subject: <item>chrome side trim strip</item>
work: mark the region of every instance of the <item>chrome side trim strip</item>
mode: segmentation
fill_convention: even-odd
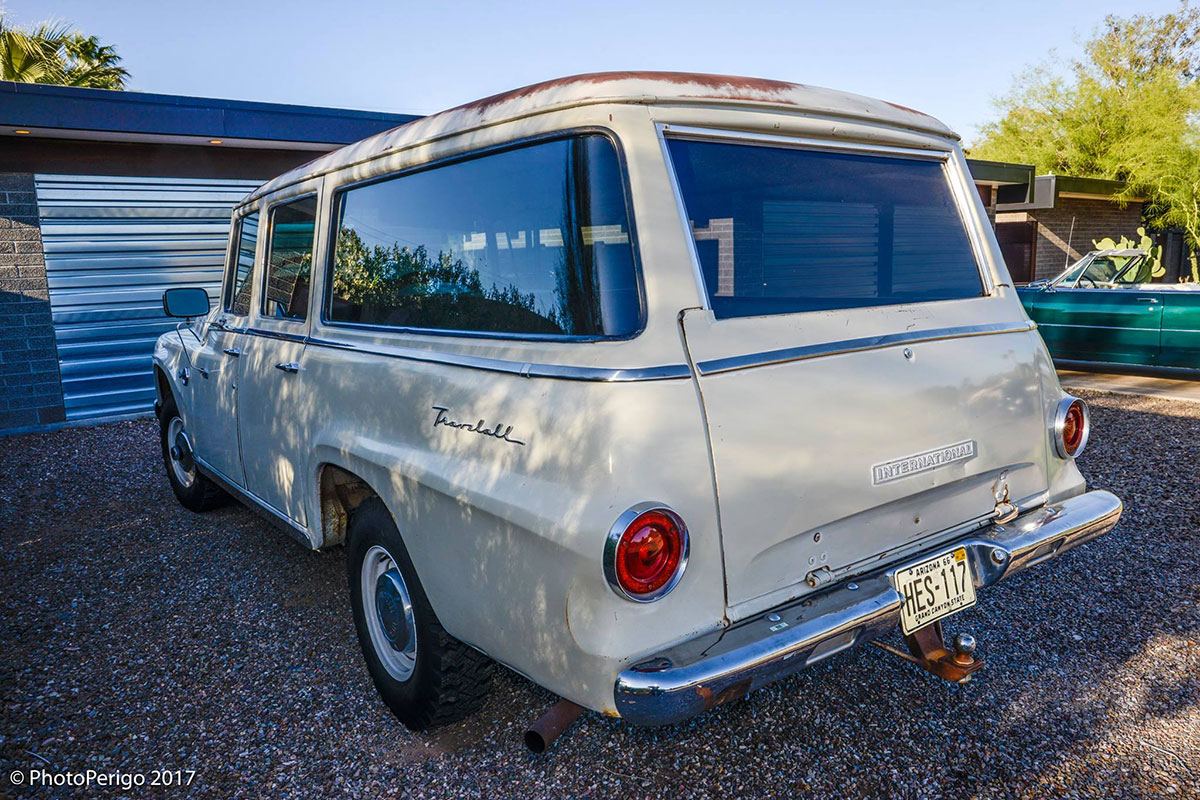
[[[1190,379],[1195,379],[1200,376],[1200,368],[1181,367],[1170,365],[1152,365],[1105,361],[1089,361],[1074,359],[1054,358],[1054,364],[1059,369],[1068,369],[1086,372],[1112,372],[1151,377],[1176,377]]]
[[[878,638],[898,625],[903,597],[894,585],[894,573],[937,554],[965,548],[977,588],[987,587],[1111,530],[1120,521],[1122,502],[1109,492],[1097,490],[1025,513],[1009,524],[993,525],[975,535],[942,544],[902,562],[772,609],[720,631],[707,633],[643,659],[621,671],[614,684],[614,701],[620,717],[638,725],[668,725],[741,697],[755,689],[799,671],[834,654]]]
[[[441,364],[517,375],[529,378],[549,378],[582,381],[609,382],[627,382],[657,380],[686,379],[692,377],[688,365],[682,364],[626,369],[543,364],[511,361],[481,357],[402,348],[383,350],[362,347],[349,343],[313,337],[309,337],[308,345],[355,351],[359,353],[419,362]]]
[[[236,499],[282,530],[308,549],[315,549],[306,531],[284,515],[277,511],[255,495],[247,490],[234,484],[219,471],[212,467],[199,457],[195,456],[196,464],[203,473]]]
[[[284,332],[267,330],[258,328],[247,328],[244,332],[249,335],[257,336],[299,343],[306,343],[310,337],[305,335],[284,333]]]
[[[836,341],[697,362],[697,369],[702,376],[756,367],[810,359],[820,357],[930,341],[977,336],[1024,332],[1033,330],[1038,326],[1030,321],[1016,323],[999,323],[930,329]]]
[[[1121,326],[1106,326],[1064,323],[1049,323],[1043,322],[1038,325],[1048,328],[1062,328],[1121,331],[1137,331],[1158,332],[1162,329],[1156,327],[1152,328]]]

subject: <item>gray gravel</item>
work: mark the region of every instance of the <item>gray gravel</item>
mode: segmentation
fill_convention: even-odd
[[[424,735],[408,733],[378,701],[361,661],[349,612],[342,550],[310,554],[239,506],[197,516],[176,504],[160,468],[154,423],[141,420],[0,441],[0,796],[78,796],[75,789],[22,791],[7,778],[17,768],[143,772],[158,768],[196,770],[192,786],[126,795],[217,797],[393,796],[412,797],[792,797],[802,795],[922,797],[1200,797],[1200,406],[1116,395],[1091,395],[1096,430],[1081,464],[1093,484],[1123,496],[1127,514],[1115,533],[981,595],[979,607],[952,620],[949,629],[976,633],[989,666],[967,687],[949,686],[874,648],[863,648],[678,727],[649,731],[588,714],[544,757],[531,756],[520,745],[522,727],[551,703],[551,695],[505,670],[481,714],[466,722]],[[94,788],[89,797],[122,794]]]

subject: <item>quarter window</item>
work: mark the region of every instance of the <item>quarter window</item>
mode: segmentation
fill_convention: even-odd
[[[266,267],[262,311],[265,316],[284,319],[301,320],[306,319],[311,282],[311,273],[316,213],[316,198],[311,196],[274,207],[271,211],[269,250]]]
[[[670,139],[669,148],[690,222],[711,306],[719,318],[980,297],[983,289],[978,266],[941,161],[752,145]]]
[[[236,315],[248,315],[251,302],[251,282],[250,277],[253,271],[259,226],[259,213],[255,212],[242,217],[238,223],[237,247],[227,280],[224,307],[227,312]]]
[[[529,145],[352,188],[341,194],[327,312],[330,321],[409,328],[505,334],[598,337],[629,336],[641,328],[642,313],[622,181],[615,147],[606,137],[590,135]]]

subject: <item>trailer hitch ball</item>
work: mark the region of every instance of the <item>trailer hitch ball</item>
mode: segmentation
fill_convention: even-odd
[[[974,662],[973,654],[976,648],[976,642],[975,637],[969,634],[957,634],[954,639],[955,654],[954,659],[957,663],[964,665],[970,664]]]

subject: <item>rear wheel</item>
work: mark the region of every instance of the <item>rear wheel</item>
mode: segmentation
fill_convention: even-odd
[[[482,706],[491,683],[493,664],[488,658],[453,638],[442,628],[424,592],[391,515],[381,501],[376,498],[364,502],[352,515],[348,531],[347,571],[353,613],[358,636],[372,680],[388,708],[410,729],[424,730],[464,718]]]
[[[229,496],[216,484],[198,470],[195,460],[190,437],[173,397],[168,396],[163,402],[160,414],[160,437],[165,467],[170,484],[181,504],[192,511],[201,512],[222,506],[229,502]]]

